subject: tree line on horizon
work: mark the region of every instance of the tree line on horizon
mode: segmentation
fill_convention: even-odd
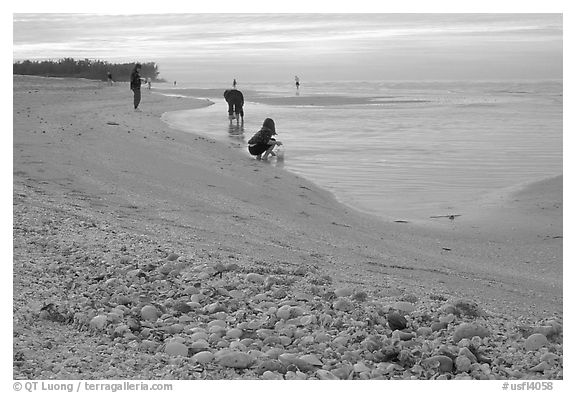
[[[130,76],[136,63],[135,62],[118,64],[97,60],[86,59],[82,60],[76,60],[72,58],[66,58],[58,60],[50,60],[34,61],[26,60],[13,63],[13,74],[18,75],[28,75],[52,77],[64,77],[83,78],[95,80],[107,80],[108,71],[110,72],[114,81],[118,82],[123,81],[130,81]],[[158,66],[153,62],[140,63],[142,67],[139,75],[144,78],[149,78],[153,81],[164,81],[158,78],[159,73]]]

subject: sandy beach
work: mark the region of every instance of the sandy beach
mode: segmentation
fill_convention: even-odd
[[[562,378],[562,342],[555,327],[562,322],[562,176],[510,188],[484,198],[457,217],[438,217],[426,223],[385,222],[338,203],[332,195],[308,181],[265,162],[259,162],[226,145],[201,136],[171,129],[159,119],[163,112],[207,106],[209,101],[165,96],[144,90],[140,113],[132,111],[132,94],[125,83],[110,87],[101,82],[14,76],[13,182],[14,244],[14,378],[61,378],[84,377],[76,371],[83,352],[101,346],[139,352],[129,342],[143,343],[141,338],[121,342],[109,312],[120,304],[109,287],[135,269],[174,260],[195,267],[190,273],[203,285],[217,279],[218,266],[234,264],[238,281],[242,274],[259,274],[266,278],[290,271],[295,280],[287,295],[306,293],[324,300],[323,291],[345,288],[367,294],[367,302],[389,305],[410,300],[414,307],[440,313],[444,303],[465,299],[496,319],[484,318],[484,323],[507,326],[513,332],[533,333],[551,325],[555,329],[546,348],[537,347],[528,358],[520,353],[529,334],[506,335],[519,344],[514,357],[526,361],[502,378]],[[125,307],[132,310],[174,295],[178,276],[167,273],[148,292],[134,287],[139,281],[121,284],[140,296]],[[37,358],[48,351],[75,361],[51,368]],[[47,304],[65,308],[76,324],[47,317]],[[164,359],[169,370],[138,372],[144,378],[190,378],[176,373]],[[94,373],[84,373],[85,378],[96,378],[101,370],[95,364],[117,353],[99,351],[100,355],[92,354]],[[448,337],[470,317],[455,313],[443,337]],[[253,378],[253,374],[227,374],[217,369],[212,378]],[[540,370],[532,370],[548,352],[557,356]],[[95,327],[92,318],[102,314],[108,315],[106,328]],[[101,378],[128,378],[129,368]],[[193,323],[195,313],[189,309],[180,324]],[[53,341],[50,348],[38,349],[41,342]],[[76,312],[85,316],[84,325],[73,316]],[[457,368],[454,355],[454,375],[466,373]],[[424,322],[412,315],[413,324]],[[68,315],[61,309],[53,315]],[[85,312],[90,303],[94,312]],[[225,117],[213,121],[227,122]]]

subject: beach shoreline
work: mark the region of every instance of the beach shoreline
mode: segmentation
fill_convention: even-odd
[[[142,112],[133,112],[128,86],[107,87],[104,82],[14,76],[13,184],[14,190],[14,308],[38,313],[43,298],[56,302],[60,292],[32,284],[36,263],[46,263],[49,280],[60,280],[58,264],[69,256],[54,244],[56,238],[78,253],[75,245],[82,244],[90,263],[101,258],[104,265],[130,260],[132,265],[176,253],[209,267],[219,261],[231,261],[246,269],[258,266],[270,269],[302,268],[330,278],[331,287],[350,287],[376,298],[396,299],[411,295],[423,301],[432,294],[442,297],[472,299],[487,311],[522,319],[539,320],[562,319],[562,176],[499,200],[502,204],[480,205],[457,219],[442,218],[438,228],[418,226],[413,223],[388,223],[338,203],[330,193],[291,173],[253,159],[207,137],[172,129],[160,119],[163,112],[206,106],[210,101],[143,93]],[[44,228],[31,238],[24,235],[31,224]],[[15,315],[15,324],[18,328],[31,316]],[[97,264],[92,274],[103,274]],[[57,284],[76,288],[70,281]],[[47,244],[42,235],[53,239]],[[37,288],[33,295],[28,288]]]

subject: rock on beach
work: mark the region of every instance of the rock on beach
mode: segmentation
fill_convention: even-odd
[[[456,329],[453,335],[453,341],[456,343],[465,338],[471,338],[477,336],[481,338],[489,336],[491,334],[489,329],[487,327],[480,325],[476,323],[461,323]]]
[[[160,312],[155,306],[151,305],[145,305],[141,310],[140,314],[142,318],[143,319],[147,321],[156,321],[161,314]]]
[[[253,357],[246,353],[237,351],[228,350],[224,350],[219,352],[215,355],[216,362],[222,366],[231,368],[244,369],[250,367],[255,360]]]
[[[184,344],[176,341],[172,341],[168,343],[167,343],[165,347],[164,352],[170,355],[177,356],[184,356],[184,357],[188,356],[188,347]]]
[[[535,351],[547,345],[548,344],[548,340],[546,336],[540,333],[537,333],[530,335],[525,341],[524,345],[526,350],[531,351]]]
[[[106,315],[99,315],[91,319],[89,324],[92,329],[103,330],[107,323],[107,319]]]

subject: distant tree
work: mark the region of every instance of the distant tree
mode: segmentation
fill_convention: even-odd
[[[13,74],[20,75],[31,75],[53,77],[68,77],[83,78],[97,80],[106,80],[108,71],[111,73],[115,81],[129,81],[131,73],[136,63],[135,62],[118,64],[97,60],[86,59],[80,60],[76,60],[72,58],[64,58],[56,61],[52,60],[34,61],[26,60],[13,63]],[[158,78],[159,74],[158,66],[153,62],[142,63],[141,76],[145,78],[149,78],[153,81],[163,81]]]

